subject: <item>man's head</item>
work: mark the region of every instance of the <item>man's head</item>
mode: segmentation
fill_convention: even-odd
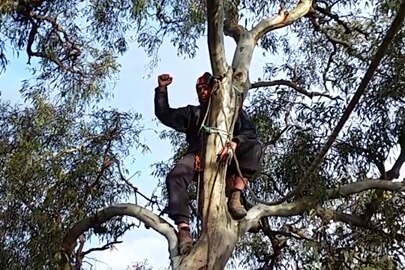
[[[211,92],[213,81],[213,77],[209,72],[205,72],[202,76],[197,79],[196,85],[196,89],[198,97],[200,104],[204,104],[208,102],[211,94]]]

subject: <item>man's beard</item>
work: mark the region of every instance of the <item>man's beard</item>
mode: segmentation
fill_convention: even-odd
[[[209,99],[208,97],[204,98],[200,97],[198,97],[198,100],[201,105],[206,105],[208,103]]]

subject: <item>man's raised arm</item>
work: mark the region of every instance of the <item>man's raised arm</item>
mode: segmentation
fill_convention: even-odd
[[[165,125],[174,129],[180,132],[186,132],[189,125],[190,109],[189,107],[178,108],[176,109],[170,108],[168,101],[168,92],[167,94],[168,85],[172,84],[173,78],[168,74],[163,74],[158,76],[158,87],[155,88],[155,97],[154,101],[155,109],[155,114],[158,119]]]

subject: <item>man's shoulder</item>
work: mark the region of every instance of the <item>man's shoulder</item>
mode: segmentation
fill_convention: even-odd
[[[196,105],[192,105],[190,104],[185,107],[189,108],[191,110],[200,110],[200,106]]]
[[[199,106],[191,105],[187,105],[185,106],[179,107],[175,109],[177,111],[182,114],[186,115],[188,117],[194,116],[199,114],[200,110],[200,108]]]
[[[190,112],[192,113],[198,111],[199,109],[200,111],[199,106],[191,105],[188,105],[180,107],[176,108],[184,111]]]

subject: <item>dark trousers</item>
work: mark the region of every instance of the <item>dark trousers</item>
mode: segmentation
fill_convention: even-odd
[[[189,207],[189,198],[187,188],[190,182],[195,179],[196,172],[194,170],[194,153],[188,153],[177,162],[166,178],[166,185],[168,193],[169,204],[168,207],[169,217],[174,220],[175,224],[184,223],[189,223],[190,212]],[[249,179],[259,170],[261,166],[263,145],[258,141],[247,141],[239,145],[235,152],[239,165],[241,171],[243,176]],[[227,174],[237,174],[235,161],[233,161],[228,168]]]

